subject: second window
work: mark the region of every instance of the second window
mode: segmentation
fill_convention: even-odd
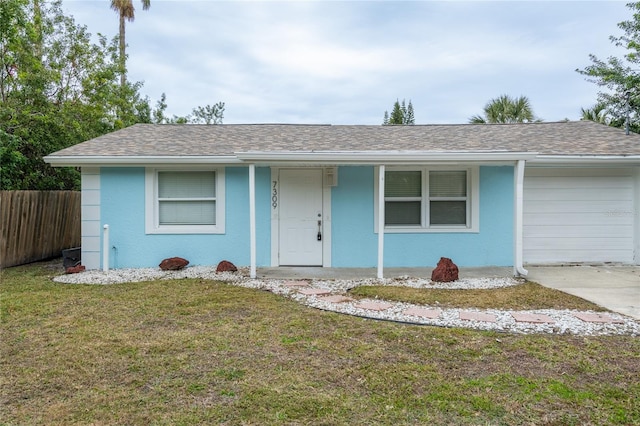
[[[471,174],[469,170],[435,170],[422,169],[418,170],[388,170],[385,174],[385,226],[392,228],[470,228],[471,210],[469,190],[471,186]]]

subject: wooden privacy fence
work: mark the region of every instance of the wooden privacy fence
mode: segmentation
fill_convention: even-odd
[[[61,255],[61,250],[80,246],[81,238],[81,193],[74,191],[0,191],[0,268],[13,266],[45,259]]]

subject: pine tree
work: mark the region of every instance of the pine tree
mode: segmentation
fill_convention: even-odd
[[[401,104],[397,99],[394,105],[390,116],[387,110],[384,114],[383,125],[411,125],[415,124],[414,111],[411,101],[411,99],[407,105],[404,99]]]
[[[407,107],[407,113],[405,117],[405,125],[414,125],[415,123],[414,110],[410,99],[408,106]]]

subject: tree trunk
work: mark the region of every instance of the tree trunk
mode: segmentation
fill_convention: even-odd
[[[120,77],[121,84],[121,88],[124,89],[126,82],[126,54],[125,49],[126,45],[125,38],[125,17],[123,13],[120,13],[119,32],[119,54],[121,78]]]

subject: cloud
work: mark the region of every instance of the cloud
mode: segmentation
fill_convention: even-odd
[[[144,81],[143,92],[155,100],[165,91],[170,113],[185,115],[198,105],[226,102],[225,123],[268,122],[379,124],[396,99],[412,99],[418,123],[466,122],[469,116],[480,113],[487,100],[504,93],[529,97],[537,114],[547,120],[579,117],[579,109],[594,104],[598,88],[574,71],[589,64],[589,53],[604,57],[617,53],[608,36],[619,33],[617,23],[632,16],[622,1],[586,2],[527,2],[337,1],[256,2],[246,1],[153,1],[148,12],[138,8],[136,20],[127,26],[129,79]],[[117,17],[104,2],[64,0],[64,4],[90,31],[116,35]]]

